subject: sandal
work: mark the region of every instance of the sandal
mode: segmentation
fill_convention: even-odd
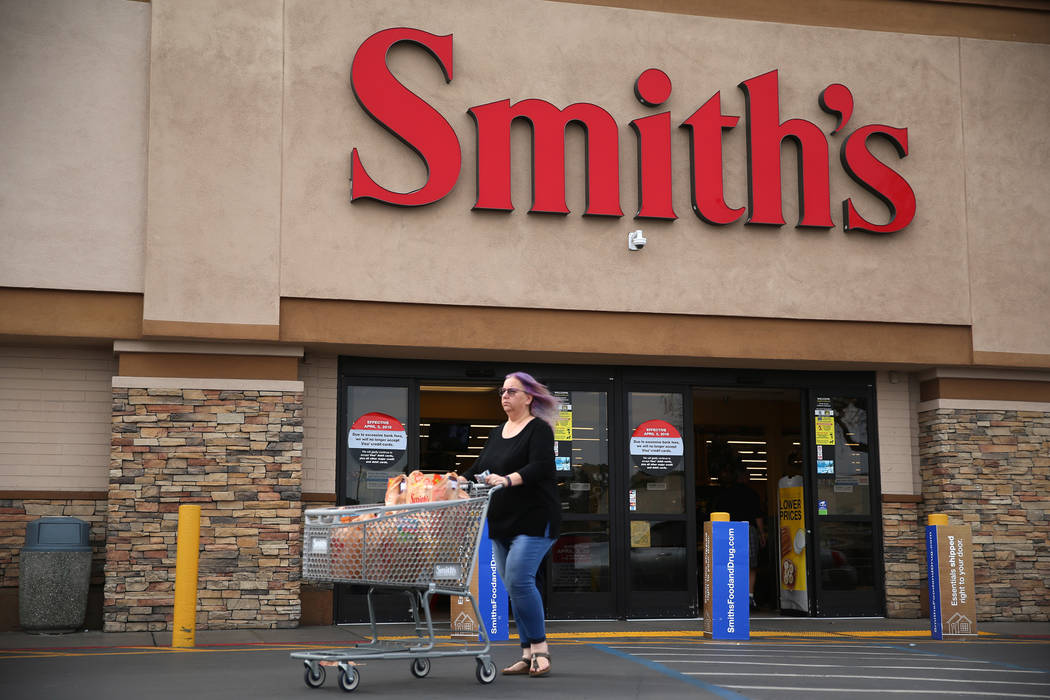
[[[525,675],[531,673],[532,657],[530,656],[526,656],[515,662],[510,666],[502,670],[502,675]]]
[[[538,652],[532,655],[532,664],[529,673],[530,677],[537,677],[546,676],[551,670],[550,656],[548,653]],[[548,660],[547,666],[541,670],[539,667],[538,658],[542,657]]]

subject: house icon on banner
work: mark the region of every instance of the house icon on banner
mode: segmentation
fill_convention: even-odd
[[[452,622],[452,629],[456,632],[469,632],[476,633],[477,629],[476,622],[472,616],[465,612],[461,612]]]
[[[961,613],[957,613],[946,621],[945,625],[947,629],[947,633],[955,635],[973,634],[973,622],[966,616]]]

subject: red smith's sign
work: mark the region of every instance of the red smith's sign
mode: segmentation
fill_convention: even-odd
[[[804,119],[779,120],[778,72],[774,70],[738,84],[746,99],[748,207],[730,207],[723,197],[722,132],[736,127],[740,117],[722,114],[718,91],[680,125],[690,132],[691,203],[697,216],[705,222],[722,225],[735,222],[747,213],[746,223],[779,226],[785,223],[781,208],[781,143],[788,139],[797,145],[799,178],[799,227],[831,228],[828,142],[818,126]],[[477,196],[473,209],[512,211],[510,138],[511,124],[516,118],[530,122],[533,135],[533,202],[529,212],[566,214],[564,175],[565,128],[574,123],[585,129],[587,149],[586,215],[623,217],[620,206],[618,124],[606,110],[594,104],[578,103],[560,109],[542,99],[526,99],[513,104],[506,99],[469,108],[477,133]],[[377,122],[412,148],[426,164],[428,175],[424,186],[407,194],[388,190],[370,178],[356,147],[351,158],[351,201],[368,198],[399,206],[428,205],[451,193],[461,170],[461,147],[454,129],[437,110],[402,85],[389,70],[385,56],[394,45],[405,42],[423,47],[439,63],[447,82],[452,80],[453,35],[438,36],[413,28],[391,28],[372,35],[358,49],[351,67],[351,88],[361,107]],[[843,140],[840,151],[841,166],[852,179],[880,199],[889,211],[889,221],[879,224],[862,217],[849,198],[843,201],[843,229],[881,233],[900,231],[912,221],[916,207],[915,194],[903,177],[879,160],[866,148],[869,138],[887,138],[902,159],[908,152],[908,129],[874,124],[858,127]],[[630,121],[639,143],[638,218],[673,220],[670,112],[664,111]],[[659,69],[647,69],[635,82],[635,96],[644,105],[657,108],[671,96],[671,80]],[[823,90],[818,99],[821,108],[839,119],[833,134],[846,127],[853,112],[853,96],[846,86],[834,83]]]

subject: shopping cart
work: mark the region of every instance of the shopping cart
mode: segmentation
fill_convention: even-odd
[[[409,659],[412,676],[423,678],[429,673],[431,658],[473,655],[476,659],[476,679],[484,685],[495,680],[496,668],[489,654],[490,643],[485,624],[479,624],[482,639],[438,647],[430,611],[430,598],[435,595],[460,596],[469,600],[477,620],[482,619],[470,586],[491,494],[500,488],[470,483],[469,497],[444,501],[388,506],[379,504],[346,508],[308,509],[305,513],[303,553],[303,579],[369,585],[367,600],[372,640],[344,649],[295,652],[290,657],[303,660],[306,667],[304,679],[307,686],[315,689],[325,683],[325,666],[339,667],[338,685],[345,691],[356,690],[361,676],[354,662],[363,659]],[[372,595],[378,589],[401,589],[408,599],[415,623],[415,640],[379,640]]]

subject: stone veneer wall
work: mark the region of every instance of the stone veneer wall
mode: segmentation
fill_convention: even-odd
[[[117,631],[172,629],[178,507],[184,504],[201,505],[198,629],[296,627],[300,617],[302,418],[302,391],[119,388],[113,387],[113,423],[105,581],[104,630]]]
[[[953,523],[966,523],[973,529],[976,597],[979,620],[1047,621],[1050,615],[1050,413],[1026,411],[939,408],[920,412],[920,451],[924,506],[921,526],[930,512],[945,512]]]
[[[928,615],[928,608],[924,608],[925,593],[925,559],[924,522],[920,522],[920,503],[886,499],[882,505],[886,599],[886,615],[891,618],[917,618]]]

